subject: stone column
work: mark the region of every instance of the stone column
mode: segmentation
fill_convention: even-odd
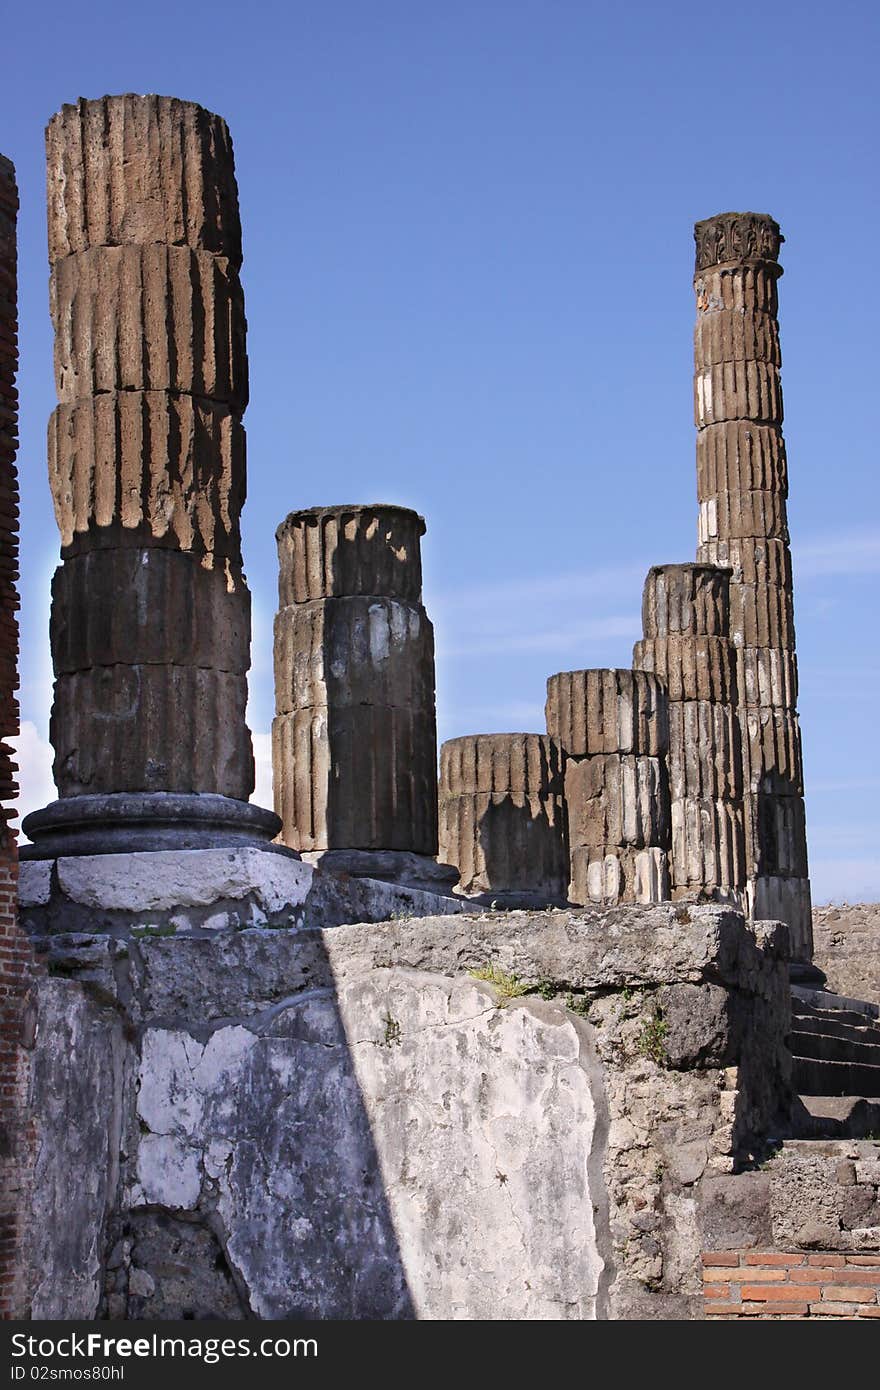
[[[507,907],[547,905],[566,901],[567,861],[564,827],[562,752],[548,736],[522,733],[467,736],[445,742],[441,749],[440,792],[440,858],[456,866],[460,874],[458,889],[464,895]]]
[[[438,885],[455,877],[432,861],[437,852],[437,779],[433,629],[421,601],[420,538],[426,528],[423,518],[409,509],[383,505],[307,509],[290,514],[277,530],[279,561],[279,610],[275,620],[276,717],[273,722],[273,768],[276,809],[282,820],[284,842],[314,862],[362,876]]]
[[[740,734],[737,712],[736,653],[729,636],[729,572],[713,566],[684,564],[653,567],[649,572],[644,589],[642,614],[644,638],[634,645],[634,667],[661,678],[668,695],[669,743],[668,761],[671,819],[671,880],[673,900],[700,894],[740,904],[745,886],[745,855]]]
[[[163,97],[126,95],[63,106],[47,129],[50,283],[58,403],[49,425],[49,472],[63,555],[52,585],[51,645],[56,679],[51,728],[59,802],[29,818],[25,827],[42,855],[271,838],[276,817],[245,804],[254,786],[253,756],[245,716],[250,635],[250,600],[242,568],[238,519],[245,495],[245,441],[241,418],[247,402],[246,326],[240,281],[241,237],[231,142],[224,121],[194,104]]]
[[[559,673],[547,679],[546,730],[565,756],[564,791],[570,866],[569,901],[583,904],[652,903],[669,899],[668,855],[670,827],[669,790],[665,756],[668,748],[667,695],[660,681],[648,673],[617,669],[595,669]]]
[[[700,510],[698,560],[730,566],[730,633],[737,651],[737,681],[743,762],[749,907],[754,918],[784,919],[790,927],[794,960],[807,964],[813,952],[797,689],[792,574],[786,511],[788,476],[782,425],[781,361],[777,315],[778,253],[782,239],[777,223],[764,214],[724,214],[696,224],[695,408],[697,429],[697,475]]]

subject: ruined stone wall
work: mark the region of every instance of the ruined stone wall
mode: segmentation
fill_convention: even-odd
[[[101,933],[49,933],[42,942],[48,969],[39,997],[33,1100],[41,1142],[28,1266],[32,1316],[140,1318],[307,1317],[570,1319],[695,1316],[702,1306],[700,1186],[762,1155],[765,1136],[788,1103],[786,944],[775,930],[757,940],[738,914],[714,907],[487,913],[343,927],[278,929],[210,930],[194,923],[160,935],[113,926]],[[67,1220],[51,1219],[63,1192]]]
[[[826,974],[829,988],[849,998],[880,1004],[880,903],[849,904],[814,907],[812,915],[815,965]]]
[[[26,1051],[31,953],[17,919],[17,844],[11,825],[16,772],[8,739],[18,734],[18,635],[16,618],[18,566],[18,488],[15,462],[18,442],[17,371],[17,290],[16,225],[18,198],[13,165],[0,155],[0,1318],[16,1317],[22,1310],[22,1292],[17,1252],[27,1209],[27,1185],[31,1151],[26,1102],[28,1072]]]

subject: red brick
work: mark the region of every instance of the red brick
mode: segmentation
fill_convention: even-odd
[[[814,1285],[797,1286],[777,1285],[769,1287],[758,1285],[743,1285],[742,1290],[743,1302],[763,1300],[794,1301],[820,1297],[820,1285]]]
[[[862,1306],[859,1310],[859,1314],[860,1318],[880,1318],[880,1306]]]
[[[740,1305],[742,1315],[748,1317],[767,1317],[776,1315],[799,1316],[806,1316],[808,1312],[808,1304],[804,1302],[787,1301],[778,1301],[746,1302]]]
[[[725,1267],[738,1266],[740,1262],[740,1256],[736,1253],[723,1252],[723,1253],[704,1252],[702,1256],[702,1262],[704,1266],[710,1267],[721,1266]]]
[[[858,1316],[859,1311],[858,1305],[827,1303],[813,1303],[809,1305],[810,1314],[816,1316],[845,1318]]]
[[[823,1301],[858,1303],[876,1303],[876,1296],[874,1290],[845,1286],[833,1286],[829,1285],[823,1287],[821,1296]]]
[[[776,1267],[794,1267],[802,1265],[805,1258],[803,1254],[791,1254],[768,1252],[748,1252],[745,1257],[745,1264],[749,1266]]]
[[[710,1299],[730,1299],[730,1285],[726,1283],[724,1284],[710,1284],[705,1286],[704,1291],[705,1298]]]
[[[807,1263],[811,1266],[821,1266],[830,1268],[841,1267],[845,1265],[845,1257],[841,1255],[821,1253],[822,1254],[813,1254],[808,1257]]]

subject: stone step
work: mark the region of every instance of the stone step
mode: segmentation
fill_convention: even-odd
[[[791,1030],[799,1033],[819,1035],[833,1038],[836,1037],[856,1042],[875,1042],[880,1044],[880,1028],[874,1026],[870,1020],[862,1018],[862,1022],[845,1021],[830,1014],[825,1014],[816,1016],[801,1014],[794,1012]]]
[[[796,1097],[792,1109],[792,1137],[807,1139],[857,1139],[877,1136],[880,1132],[880,1097],[844,1096],[802,1094]]]
[[[798,1028],[790,1034],[790,1048],[794,1057],[836,1062],[850,1062],[880,1067],[880,1039],[853,1039],[819,1033],[802,1032]]]
[[[798,1006],[793,997],[792,1002],[793,1018],[799,1022],[814,1022],[821,1027],[835,1025],[844,1027],[865,1028],[880,1031],[880,1026],[869,1016],[851,1009],[826,1010],[814,1009],[802,1005]]]
[[[794,1056],[793,1084],[796,1091],[802,1095],[837,1096],[868,1096],[880,1097],[880,1065],[869,1065],[845,1061],[841,1062]]]
[[[838,1012],[842,1010],[851,1011],[875,1020],[880,1020],[880,1004],[862,1000],[802,985],[792,985],[792,1006],[796,1011],[803,1005],[815,1010]]]

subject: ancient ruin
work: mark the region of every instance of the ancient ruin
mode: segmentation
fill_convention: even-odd
[[[64,107],[48,126],[49,243],[58,404],[50,428],[50,477],[63,544],[51,611],[57,802],[28,818],[16,905],[14,840],[4,835],[0,893],[4,1191],[0,1313],[30,1319],[586,1319],[880,1317],[880,1047],[876,915],[817,914],[817,958],[812,964],[776,315],[779,227],[767,216],[729,213],[697,225],[697,399],[700,544],[696,563],[658,565],[648,574],[633,668],[557,672],[547,681],[546,732],[462,736],[443,744],[437,778],[433,631],[422,603],[420,515],[402,507],[363,504],[292,511],[279,528],[279,608],[275,625],[274,813],[249,805],[253,766],[244,715],[251,624],[237,528],[245,484],[242,414],[248,397],[239,223],[231,139],[220,117],[173,98],[121,96]],[[15,607],[14,180],[0,162],[0,581],[10,619]],[[0,735],[15,727],[15,622],[0,627]],[[13,776],[1,744],[0,799]]]

